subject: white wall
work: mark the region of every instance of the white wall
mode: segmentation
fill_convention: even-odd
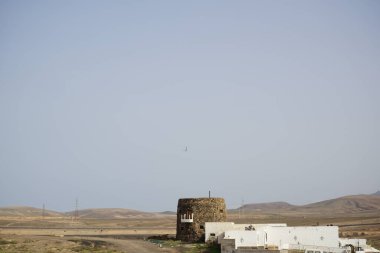
[[[303,249],[315,250],[318,252],[330,252],[341,253],[346,251],[339,247],[338,227],[336,226],[286,227],[282,226],[274,227],[276,226],[256,226],[254,231],[245,231],[246,224],[245,223],[242,230],[229,230],[225,231],[224,236],[221,241],[221,246],[227,250],[228,248],[233,249],[233,248],[237,249],[242,246],[249,247],[261,247],[259,246],[268,247],[273,246],[278,247],[279,250],[294,249],[298,249],[305,250]],[[231,239],[234,240],[234,247],[231,247],[230,243]],[[229,241],[228,245],[223,245],[223,241]],[[367,242],[363,241],[359,241],[359,244],[364,244]],[[234,227],[232,223],[229,227]],[[352,243],[357,241],[347,241]]]
[[[267,237],[266,244],[269,246],[277,246],[281,249],[285,249],[289,248],[289,245],[309,245],[339,248],[338,226],[316,226],[314,227],[267,227],[263,229],[267,233]]]
[[[265,227],[270,226],[282,227],[286,227],[286,223],[274,224],[236,224],[232,222],[206,222],[205,225],[205,241],[213,241],[217,239],[218,239],[218,243],[220,243],[224,236],[223,236],[225,231],[229,230],[233,230],[244,231],[246,227],[248,227],[252,225],[255,229],[257,231],[262,231]],[[215,234],[215,236],[210,237],[210,234]]]
[[[213,241],[217,239],[218,237],[218,236],[222,235],[225,231],[233,229],[234,223],[232,222],[205,222],[205,242],[209,241],[209,240]],[[215,236],[211,236],[210,238],[210,234],[215,234]]]
[[[205,242],[210,241],[214,241],[218,238],[218,243],[220,243],[224,236],[224,232],[228,230],[239,230],[239,231],[243,230],[251,224],[235,224],[232,222],[206,222],[205,225]],[[215,234],[215,236],[210,236],[211,234]]]
[[[262,246],[264,242],[264,237],[262,233],[260,237],[260,232],[252,231],[239,231],[233,230],[235,231],[227,231],[226,230],[224,239],[235,239],[235,250],[239,247],[253,247]]]

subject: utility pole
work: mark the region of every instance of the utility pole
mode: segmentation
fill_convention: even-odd
[[[45,205],[43,202],[42,213],[42,219],[46,218],[45,217]]]
[[[75,212],[75,220],[77,220],[79,215],[77,214],[79,214],[78,209],[78,198],[76,198],[76,203],[75,207],[76,205]]]

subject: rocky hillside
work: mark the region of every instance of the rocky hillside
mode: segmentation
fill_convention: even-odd
[[[261,203],[257,204],[248,204],[241,207],[238,209],[243,209],[246,211],[252,211],[270,213],[314,213],[349,213],[372,212],[380,212],[380,195],[376,194],[372,194],[370,195],[358,195],[346,196],[334,199],[327,200],[309,204],[305,205],[292,205],[288,203],[284,202]]]
[[[292,205],[286,202],[271,202],[267,203],[263,203],[247,204],[237,209],[240,209],[256,211],[264,211],[283,210],[289,210],[296,207],[295,205]]]
[[[131,209],[119,208],[95,208],[93,209],[89,209],[79,210],[77,215],[81,218],[102,219],[116,219],[137,218],[147,218],[160,216],[164,216],[164,214],[145,212]],[[73,212],[68,212],[65,214],[69,216],[73,216],[75,215],[75,211],[71,211]]]
[[[43,210],[38,208],[23,206],[17,206],[13,207],[6,207],[0,208],[0,217],[5,217],[3,216],[12,217],[41,217],[43,212]],[[45,210],[43,214],[47,217],[55,217],[64,216],[64,214],[57,212],[49,210]]]

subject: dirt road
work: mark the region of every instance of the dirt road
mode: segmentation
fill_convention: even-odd
[[[126,253],[179,253],[181,252],[179,248],[172,248],[168,247],[162,248],[158,245],[142,239],[129,238],[119,239],[96,237],[69,236],[65,237],[41,236],[15,235],[0,235],[0,252],[15,253],[23,252],[38,253],[55,253],[62,252],[66,253],[85,252],[92,252],[92,250],[101,253],[109,252],[109,250],[114,250],[111,252]]]
[[[176,253],[180,252],[175,249],[171,248],[160,248],[159,246],[147,241],[136,239],[123,239],[121,240],[117,239],[103,238],[99,238],[97,239],[102,240],[110,243],[116,246],[117,249],[123,252],[128,253]],[[96,239],[92,237],[88,239]]]

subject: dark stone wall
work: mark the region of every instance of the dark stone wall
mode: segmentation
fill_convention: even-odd
[[[186,199],[179,199],[177,209],[177,229],[176,238],[183,241],[190,242],[195,242],[199,241],[204,240],[205,231],[204,230],[205,222],[222,222],[226,221],[226,207],[225,202],[223,198],[190,198]],[[181,222],[181,214],[188,214],[193,213],[193,223],[185,223]]]

